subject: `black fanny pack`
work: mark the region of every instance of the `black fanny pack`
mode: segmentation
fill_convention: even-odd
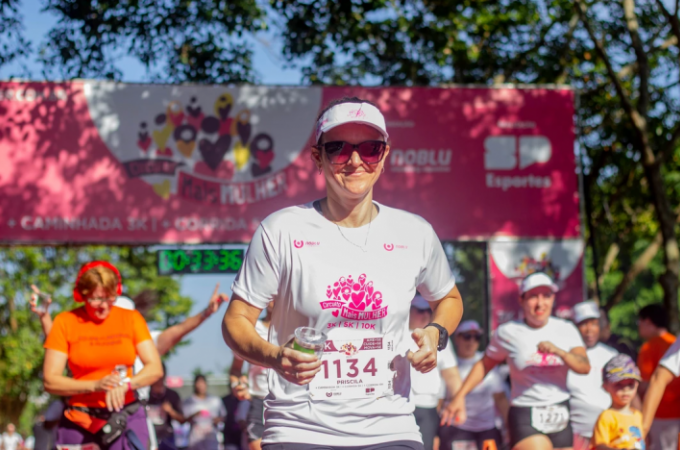
[[[141,405],[138,400],[127,405],[119,412],[112,412],[102,408],[97,408],[77,407],[71,406],[70,409],[81,411],[93,417],[108,421],[94,436],[96,440],[102,447],[107,448],[124,434],[126,430],[128,417],[137,412]]]

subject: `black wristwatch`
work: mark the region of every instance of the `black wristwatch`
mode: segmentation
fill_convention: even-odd
[[[448,343],[449,338],[448,332],[445,328],[440,325],[436,323],[430,323],[424,328],[431,327],[436,327],[439,331],[439,337],[437,349],[439,352],[445,349]]]

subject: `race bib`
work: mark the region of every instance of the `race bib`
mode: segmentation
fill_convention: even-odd
[[[56,444],[56,446],[57,450],[101,450],[98,444],[94,443],[87,443],[87,444],[65,445]]]
[[[163,425],[166,420],[166,413],[162,409],[160,405],[147,405],[147,418],[155,425]]]
[[[557,433],[563,430],[568,426],[570,417],[568,409],[566,405],[550,405],[552,406],[538,407],[531,407],[531,423],[532,427],[541,432],[547,434]]]
[[[481,450],[479,449],[478,449],[476,441],[469,440],[471,441],[454,441],[452,444],[451,450]]]
[[[393,381],[394,373],[389,367],[390,356],[393,352],[393,343],[381,337],[370,337],[346,338],[341,337],[326,340],[322,361],[321,371],[317,374],[309,385],[310,396],[315,400],[375,398],[391,394],[393,389]]]

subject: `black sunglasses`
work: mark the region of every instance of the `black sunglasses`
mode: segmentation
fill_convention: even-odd
[[[468,341],[472,340],[481,341],[481,335],[476,333],[460,333],[459,335],[463,340]]]
[[[360,158],[365,164],[372,165],[379,163],[383,159],[387,145],[385,141],[370,140],[357,144],[353,144],[343,141],[334,141],[314,146],[316,149],[325,151],[331,164],[336,165],[346,164],[351,158],[354,151],[358,153]]]

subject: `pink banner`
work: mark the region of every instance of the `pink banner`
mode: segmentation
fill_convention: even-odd
[[[573,147],[573,91],[566,89],[390,88],[308,87],[304,88],[141,85],[81,80],[64,84],[0,82],[0,242],[9,243],[175,243],[248,242],[260,221],[273,211],[324,196],[324,179],[315,172],[309,153],[317,114],[330,100],[352,94],[375,101],[385,113],[392,149],[375,192],[376,201],[424,216],[443,240],[487,239],[499,236],[566,238],[580,237],[578,187]]]
[[[488,250],[490,271],[491,297],[490,318],[492,331],[501,324],[511,320],[521,319],[519,300],[519,284],[526,275],[538,271],[546,272],[555,280],[560,289],[556,296],[553,315],[564,318],[571,318],[573,305],[584,300],[583,255],[584,246],[582,240],[545,241],[536,241],[489,242]]]

